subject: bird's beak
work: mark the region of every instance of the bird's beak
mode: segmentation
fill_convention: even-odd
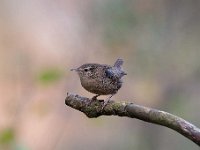
[[[123,77],[125,75],[127,75],[127,73],[123,71],[122,73]]]
[[[128,74],[124,72],[123,76],[124,75],[126,75]]]
[[[70,69],[70,71],[78,71],[77,67],[76,69]]]

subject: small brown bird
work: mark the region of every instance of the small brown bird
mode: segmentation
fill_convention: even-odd
[[[123,60],[121,59],[117,59],[113,66],[108,65],[104,64],[90,63],[84,64],[79,67],[75,69],[71,69],[71,71],[75,71],[78,73],[81,83],[82,86],[88,91],[92,93],[97,94],[91,99],[95,100],[98,96],[103,95],[111,95],[108,99],[104,104],[105,106],[107,103],[113,95],[117,93],[117,92],[122,86],[122,80],[121,78],[125,75],[127,75],[122,69],[121,67],[123,63]]]

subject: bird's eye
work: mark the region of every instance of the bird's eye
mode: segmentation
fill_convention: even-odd
[[[85,68],[84,71],[87,72],[88,70],[89,69]]]
[[[94,67],[91,67],[90,69],[91,71],[94,70]]]

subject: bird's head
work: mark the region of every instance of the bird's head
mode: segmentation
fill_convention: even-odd
[[[94,64],[84,64],[79,67],[75,69],[71,69],[71,71],[76,71],[78,74],[80,78],[89,78],[94,74],[95,68],[96,68]]]

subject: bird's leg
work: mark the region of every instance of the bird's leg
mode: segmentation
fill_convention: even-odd
[[[89,105],[94,101],[96,101],[98,96],[100,96],[100,94],[98,94],[94,96],[91,98],[91,101],[88,101],[90,102],[86,104]]]
[[[92,101],[95,100],[97,100],[97,97],[101,95],[99,94],[96,95],[92,97]]]
[[[113,94],[107,98],[104,102],[102,109],[104,109],[105,106],[109,103],[111,98],[114,94]]]

